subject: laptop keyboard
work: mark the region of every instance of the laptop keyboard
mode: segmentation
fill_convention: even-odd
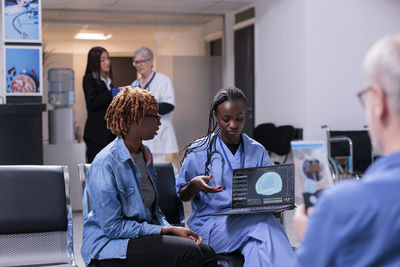
[[[239,211],[243,210],[244,211],[250,211],[267,210],[277,210],[284,209],[290,207],[290,205],[286,205],[288,204],[284,205],[276,205],[268,207],[264,206],[258,207],[254,207],[238,208],[234,208],[234,210]]]

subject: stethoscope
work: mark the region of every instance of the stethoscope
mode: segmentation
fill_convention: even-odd
[[[231,172],[233,176],[233,168],[231,164],[224,148],[223,142],[220,137],[219,135],[220,131],[215,132],[217,135],[216,140],[212,145],[212,149],[210,156],[210,170],[212,170],[213,161],[217,158],[213,157],[214,153],[221,161],[221,177],[220,184],[218,184],[222,186],[222,189],[225,189],[224,180],[222,177],[225,167],[225,163],[227,163],[230,171],[232,171]],[[241,161],[240,168],[244,168],[245,156],[244,149],[243,138],[241,138],[240,150],[238,152],[240,153],[240,157]],[[218,142],[220,147],[221,147],[222,153],[216,149],[216,143]],[[214,178],[212,179],[215,187],[217,185]]]
[[[153,73],[150,79],[145,85],[143,88],[141,84],[139,81],[139,86],[140,88],[148,90],[149,88],[149,86],[153,80],[156,74],[156,72],[153,72]]]
[[[32,4],[28,4],[28,5],[26,8],[27,10],[20,13],[15,16],[12,21],[13,29],[20,34],[21,38],[25,39],[28,37],[28,33],[18,29],[17,25],[16,24],[17,21],[20,22],[19,18],[23,15],[27,14],[30,19],[37,19],[32,23],[26,23],[26,21],[23,21],[23,23],[19,23],[20,25],[19,24],[20,28],[22,25],[31,25],[38,24],[38,19],[37,14],[38,16],[38,11],[36,11],[32,8],[33,9],[29,9],[29,6]]]

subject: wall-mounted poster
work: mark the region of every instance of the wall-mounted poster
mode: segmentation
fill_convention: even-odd
[[[24,46],[5,46],[5,69],[5,81],[6,95],[11,95],[15,96],[20,95],[42,95],[42,87],[41,83],[42,71],[42,47]]]
[[[2,12],[3,38],[4,42],[18,42],[41,43],[42,39],[42,35],[41,30],[42,27],[41,22],[41,0],[2,0]]]

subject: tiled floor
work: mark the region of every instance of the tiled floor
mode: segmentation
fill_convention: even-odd
[[[80,251],[82,242],[82,228],[83,220],[81,212],[73,212],[73,225],[74,247],[74,251],[75,261],[77,266],[81,267],[85,266],[82,259]],[[292,246],[293,247],[297,247],[299,244],[298,240],[295,234],[293,229],[292,224],[293,211],[286,211],[284,214],[284,226]],[[191,212],[191,207],[189,202],[185,202],[184,205],[186,222]]]
[[[80,212],[73,212],[73,232],[74,248],[74,252],[75,262],[77,266],[81,267],[85,266],[82,259],[80,251],[82,242],[82,230],[83,222],[82,213]]]

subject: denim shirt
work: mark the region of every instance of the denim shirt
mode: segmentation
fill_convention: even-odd
[[[84,224],[83,229],[83,235],[81,252],[85,264],[88,265],[91,259],[105,259],[118,258],[125,259],[126,257],[128,242],[130,238],[136,238],[149,235],[159,235],[162,227],[169,225],[159,207],[158,204],[153,215],[145,206],[143,201],[140,170],[135,164],[122,138],[118,137],[102,150],[95,158],[88,172],[85,189],[88,193],[92,210]],[[156,186],[156,172],[153,165],[151,153],[146,146],[141,146],[146,160],[146,166],[149,178],[152,182],[156,195],[156,203],[158,203],[158,192]]]
[[[296,251],[297,256],[293,266],[310,267],[329,266],[333,267],[350,266],[354,267],[375,266],[396,267],[400,266],[400,204],[400,196],[399,192],[400,184],[400,150],[395,153],[381,157],[370,166],[360,181],[348,180],[335,185],[331,188],[323,191],[313,212],[310,216],[306,233],[302,244]]]
[[[188,154],[185,159],[179,173],[176,178],[176,191],[178,195],[180,188],[190,183],[191,179],[199,175],[206,175],[213,174],[213,179],[208,182],[212,186],[223,185],[223,191],[217,194],[211,194],[202,192],[198,192],[191,202],[192,206],[192,213],[187,223],[190,229],[202,236],[203,242],[208,243],[210,235],[214,226],[212,222],[218,221],[225,224],[226,216],[211,216],[211,214],[221,211],[232,206],[232,181],[233,169],[254,167],[270,165],[270,159],[264,147],[259,143],[245,134],[242,134],[242,141],[237,151],[234,155],[224,143],[217,140],[212,144],[212,153],[209,168],[209,173],[205,173],[205,167],[204,165],[207,160],[207,151],[206,144],[193,152]],[[200,143],[205,139],[199,139],[193,146]]]

